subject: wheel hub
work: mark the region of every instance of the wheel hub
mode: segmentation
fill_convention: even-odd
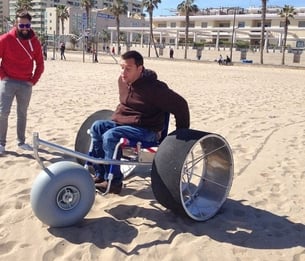
[[[60,209],[65,210],[70,210],[76,207],[78,204],[80,200],[80,192],[78,188],[74,186],[66,186],[59,190],[59,191],[57,195],[57,204]]]

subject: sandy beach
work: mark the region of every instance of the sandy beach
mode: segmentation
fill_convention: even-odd
[[[149,173],[136,174],[124,182],[125,187],[120,195],[96,196],[94,205],[80,225],[64,228],[50,228],[37,219],[32,210],[30,202],[30,193],[32,184],[41,169],[31,152],[20,151],[16,145],[16,109],[14,104],[10,117],[6,149],[7,153],[0,157],[0,260],[165,260],[183,260],[290,261],[305,261],[305,149],[305,102],[304,70],[288,67],[235,65],[231,66],[220,66],[216,63],[192,62],[172,60],[145,59],[145,66],[156,71],[159,78],[188,100],[191,113],[191,128],[220,134],[228,141],[233,151],[234,163],[234,179],[230,194],[220,211],[215,217],[205,222],[196,222],[176,215],[162,207],[154,198]],[[88,55],[84,64],[81,55],[66,53],[67,61],[48,59],[45,64],[45,71],[40,81],[34,88],[28,115],[27,142],[32,143],[32,132],[38,132],[41,138],[72,149],[80,126],[89,115],[100,109],[114,109],[118,102],[117,83],[120,67],[110,56],[99,56],[99,63],[91,63]],[[46,165],[68,158],[57,152],[45,149],[40,152]],[[174,120],[169,129],[174,130]]]

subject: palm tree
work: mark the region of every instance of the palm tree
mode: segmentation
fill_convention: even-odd
[[[16,9],[24,9],[28,11],[32,11],[33,9],[34,3],[32,3],[32,0],[17,0],[17,1],[15,5]]]
[[[103,29],[101,32],[101,37],[103,41],[103,42],[105,45],[108,41],[109,43],[110,38],[110,34],[107,30]]]
[[[289,18],[294,18],[295,13],[296,14],[295,10],[293,6],[285,5],[281,11],[280,11],[279,15],[283,18],[284,18],[284,37],[282,45],[282,65],[286,64],[285,63],[285,56],[287,37],[288,31],[288,27],[290,23],[290,22]]]
[[[85,7],[87,19],[87,28],[90,28],[91,22],[91,10],[94,6],[94,2],[96,1],[93,0],[82,0],[81,5],[83,7]]]
[[[155,50],[155,52],[157,57],[159,57],[154,40],[153,31],[153,12],[154,8],[158,8],[158,4],[162,3],[161,2],[161,0],[142,0],[142,4],[146,9],[146,13],[147,11],[149,15],[150,31],[150,38],[149,42],[148,57],[150,57],[150,50],[151,44],[152,42]],[[160,43],[161,45],[161,42]]]
[[[263,64],[263,53],[264,49],[265,29],[266,13],[267,5],[267,0],[262,0],[262,14],[261,29],[260,46],[260,63]]]
[[[64,35],[64,20],[67,20],[69,18],[69,14],[68,7],[64,5],[59,5],[59,7],[58,5],[56,9],[57,15],[57,17],[60,19],[61,23],[62,31],[62,35]]]
[[[195,3],[194,5],[194,0],[186,0],[182,2],[177,6],[177,9],[180,13],[185,15],[186,22],[185,35],[185,50],[184,59],[188,59],[187,58],[188,40],[190,19],[189,18],[190,15],[198,12],[199,10],[198,6]]]
[[[117,0],[112,4],[113,5],[109,7],[109,11],[114,15],[116,20],[117,34],[117,52],[119,55],[120,51],[120,15],[126,15],[127,13],[128,8],[126,4],[125,4],[123,0]]]

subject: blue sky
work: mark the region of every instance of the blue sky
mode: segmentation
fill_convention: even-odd
[[[244,7],[260,7],[261,5],[261,0],[209,0],[195,0],[194,2],[199,8],[218,7],[231,7],[235,6]],[[169,11],[172,9],[176,9],[177,5],[181,3],[184,0],[161,0],[162,2],[158,5],[158,9],[154,9],[154,16],[165,15],[172,15],[175,14]],[[290,5],[296,7],[305,7],[305,1],[303,0],[268,0],[267,3],[268,6],[279,6]]]

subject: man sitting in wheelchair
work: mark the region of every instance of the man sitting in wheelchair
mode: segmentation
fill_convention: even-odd
[[[128,51],[121,56],[121,73],[118,80],[119,94],[119,103],[110,120],[98,120],[94,122],[90,129],[91,138],[92,144],[89,153],[92,157],[103,158],[109,160],[113,159],[115,148],[122,137],[126,138],[130,140],[145,142],[158,142],[164,124],[166,112],[175,115],[176,128],[189,128],[190,120],[188,104],[185,99],[168,87],[166,83],[158,80],[156,72],[144,68],[144,63],[142,55],[136,51]],[[108,184],[108,176],[111,171],[113,175],[109,192],[118,194],[121,193],[123,176],[119,165],[109,165],[93,164],[95,172],[94,180],[96,188],[103,193],[106,191]],[[116,159],[120,159],[122,153],[119,149]]]

